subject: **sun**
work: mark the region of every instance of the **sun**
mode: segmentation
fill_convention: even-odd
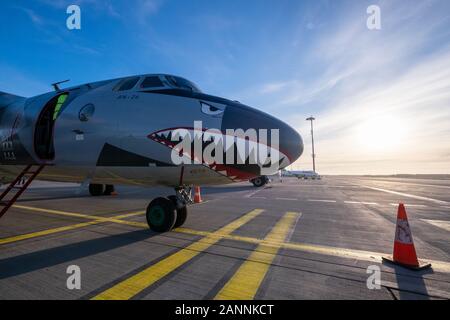
[[[358,141],[361,147],[365,150],[374,152],[395,150],[402,147],[402,145],[406,142],[408,125],[398,117],[388,116],[382,116],[377,116],[367,120],[358,125],[356,132]]]

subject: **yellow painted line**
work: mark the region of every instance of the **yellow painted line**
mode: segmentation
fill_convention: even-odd
[[[218,230],[210,234],[215,236],[207,236],[195,242],[183,249],[162,260],[133,276],[123,281],[101,293],[93,298],[95,300],[123,300],[131,298],[160,279],[166,276],[220,240],[220,236],[227,235],[259,215],[264,210],[260,209],[255,209]]]
[[[142,223],[135,222],[122,220],[118,220],[125,218],[142,214],[145,212],[141,211],[116,216],[113,218],[102,218],[91,216],[86,216],[93,221],[81,223],[44,230],[25,234],[4,238],[0,238],[0,245],[6,244],[29,239],[48,235],[62,232],[80,228],[101,223],[108,222],[118,223],[131,225],[137,227],[144,227]],[[47,210],[43,209],[41,210]]]
[[[387,253],[373,252],[360,250],[318,245],[299,243],[290,243],[282,242],[281,245],[284,248],[300,251],[320,254],[330,256],[373,262],[378,263],[382,263],[382,256],[390,255]],[[87,215],[76,213],[71,213],[63,211],[46,209],[25,206],[13,205],[16,207],[28,210],[64,215],[68,215],[76,217],[85,218],[93,220],[97,220],[96,223],[109,222],[129,225],[140,228],[149,228],[146,223],[128,221],[124,220],[119,220],[127,217],[146,213],[143,211],[136,212],[124,215],[117,216],[113,218],[106,218]],[[223,239],[239,241],[256,244],[264,244],[268,246],[278,246],[279,243],[251,237],[239,236],[228,234],[224,235],[220,235],[206,231],[195,230],[181,227],[173,230],[180,233],[209,237],[211,239]],[[432,264],[434,270],[439,272],[450,273],[450,263],[445,261],[433,260],[426,260]],[[8,238],[0,239],[0,244],[7,240]],[[48,232],[48,234],[55,233],[60,231]],[[32,238],[31,236],[24,239]],[[35,236],[40,236],[39,233]]]
[[[48,209],[30,206],[18,205],[17,204],[12,206],[15,208],[27,210],[46,213],[54,214],[59,215],[66,216],[96,220],[109,219],[109,218],[92,215],[85,214],[60,210]],[[138,212],[142,212],[144,211],[140,211]]]
[[[126,214],[113,217],[103,217],[78,213],[57,210],[40,208],[28,206],[18,205],[13,205],[14,208],[22,209],[27,210],[46,213],[55,214],[65,216],[81,218],[100,221],[101,222],[113,222],[138,226],[142,226],[142,223],[137,223],[130,221],[117,220],[132,216],[139,215],[145,213],[145,211],[139,211]]]
[[[421,219],[421,220],[439,228],[443,229],[447,231],[450,231],[450,221],[434,220],[425,219]]]
[[[45,172],[46,168],[44,168],[43,172],[40,173],[40,177],[52,177],[61,180],[61,178],[66,178],[72,180],[75,178],[79,180],[79,181],[83,181],[85,180],[85,176],[73,176],[58,174],[53,174],[47,173]]]
[[[9,237],[0,239],[0,245],[11,243],[19,241],[38,237],[52,234],[66,231],[84,227],[99,223],[101,222],[95,221],[91,221],[89,222],[81,223],[72,225],[54,228],[36,232]]]
[[[280,243],[276,246],[267,246],[262,242],[256,250],[252,252],[247,261],[243,263],[231,279],[225,285],[214,299],[221,300],[249,300],[253,299],[266,275],[272,262],[281,246],[281,243],[286,240],[287,236],[292,229],[300,215],[294,212],[287,212],[277,223],[265,239],[267,241],[272,241]]]
[[[382,263],[382,257],[390,255],[387,253],[383,253],[352,249],[302,243],[270,241],[251,237],[231,235],[225,235],[221,237],[227,240],[231,240],[257,244],[263,244],[269,247],[276,247],[280,246],[283,248],[311,253],[315,253],[328,256],[366,261],[377,263]],[[450,273],[450,262],[435,260],[428,260],[426,261],[432,263],[433,270],[446,273]],[[178,228],[173,231],[183,233],[189,234],[205,236],[212,235],[208,232],[204,231],[199,231],[186,228]]]

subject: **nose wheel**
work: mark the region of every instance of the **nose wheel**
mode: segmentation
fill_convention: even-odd
[[[167,232],[184,224],[187,218],[187,205],[193,202],[190,193],[190,188],[181,187],[176,189],[176,195],[171,195],[166,198],[160,197],[151,201],[147,208],[146,213],[147,222],[151,230],[157,232]]]
[[[256,187],[261,187],[268,183],[269,181],[268,177],[266,176],[261,176],[254,178],[249,181]]]
[[[185,222],[187,218],[187,205],[184,205],[179,208],[176,209],[177,213],[177,217],[174,225],[173,228],[177,228],[183,225]],[[169,195],[171,196],[166,197],[175,204],[176,207],[177,200],[178,201],[176,196],[174,195]]]
[[[149,204],[147,208],[146,213],[147,222],[151,230],[158,232],[166,232],[171,230],[174,226],[177,219],[177,212],[176,207],[172,201],[166,198],[159,197],[155,199]]]

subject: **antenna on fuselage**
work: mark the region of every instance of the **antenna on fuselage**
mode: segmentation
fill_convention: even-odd
[[[70,79],[68,79],[66,80],[61,81],[54,83],[52,83],[52,85],[55,91],[59,91],[61,90],[59,86],[59,84],[65,83],[70,81]]]

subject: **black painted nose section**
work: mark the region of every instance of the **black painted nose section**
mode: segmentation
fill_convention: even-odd
[[[268,141],[270,144],[270,129],[279,129],[279,141],[280,151],[286,155],[291,163],[297,160],[303,152],[303,142],[301,137],[298,132],[288,125],[280,120],[270,115],[255,109],[245,106],[234,105],[232,106],[227,106],[222,121],[222,133],[227,129],[241,129],[246,130],[252,128],[258,131],[260,129],[268,129]]]

